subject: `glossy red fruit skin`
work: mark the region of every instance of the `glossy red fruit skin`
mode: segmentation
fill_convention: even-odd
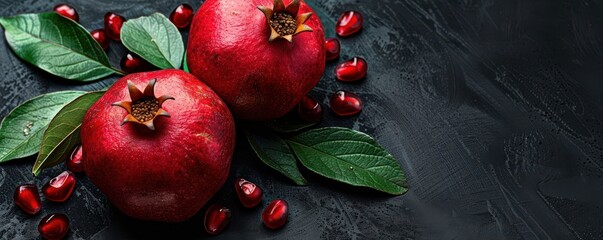
[[[67,18],[71,19],[76,22],[79,22],[79,16],[76,10],[72,7],[66,4],[59,4],[54,7],[53,11]]]
[[[68,218],[65,214],[57,213],[52,213],[42,218],[38,226],[38,230],[43,239],[52,240],[59,240],[64,238],[67,234],[69,230],[69,222]]]
[[[97,41],[104,50],[106,50],[109,48],[110,44],[109,39],[105,30],[103,29],[96,29],[91,32],[92,37]]]
[[[133,53],[127,53],[126,55],[121,58],[120,65],[122,70],[127,73],[132,73],[148,71],[154,69],[154,66],[152,65],[141,57]]]
[[[304,121],[309,122],[318,122],[321,120],[323,112],[323,108],[322,108],[321,104],[311,97],[307,95],[302,98],[302,99],[298,105],[298,114],[300,118]]]
[[[42,192],[46,199],[53,202],[65,202],[71,195],[74,189],[76,184],[76,180],[75,176],[73,172],[66,170],[68,171],[64,171],[56,177],[52,179],[42,187]]]
[[[330,108],[336,115],[341,116],[350,116],[358,114],[363,109],[363,104],[359,96],[355,94],[345,91],[339,91],[331,96],[330,101]]]
[[[269,204],[263,211],[261,216],[263,221],[264,225],[270,229],[276,229],[280,228],[284,226],[287,220],[288,214],[288,205],[286,201],[281,199],[276,199]]]
[[[324,32],[318,16],[304,1],[300,1],[299,13],[311,12],[312,15],[305,24],[312,28],[313,32],[303,32],[294,36],[291,43],[283,39],[278,39],[268,42],[271,30],[264,15],[257,7],[266,6],[272,8],[274,0],[233,0],[229,1],[215,0],[206,0],[196,14],[192,23],[189,38],[189,47],[187,51],[188,65],[191,73],[209,85],[229,106],[236,118],[248,120],[268,120],[280,117],[292,110],[297,104],[318,82],[324,73],[325,62]],[[283,4],[288,5],[291,1],[285,0]]]
[[[338,39],[336,38],[327,38],[325,41],[326,56],[326,60],[333,60],[338,58],[340,54],[340,43]]]
[[[66,165],[69,170],[76,173],[84,171],[83,167],[82,156],[83,154],[81,145],[77,145],[79,146],[75,147],[70,156],[66,161]]]
[[[347,11],[342,14],[338,20],[336,24],[336,33],[342,37],[346,37],[354,34],[358,32],[362,29],[363,23],[363,17],[361,13],[356,11]]]
[[[237,178],[235,181],[235,191],[239,199],[243,206],[247,208],[251,208],[257,206],[262,200],[263,196],[263,192],[261,188],[252,182],[242,178]]]
[[[37,214],[41,209],[41,200],[39,196],[37,187],[32,184],[25,184],[17,186],[13,198],[15,205],[21,208],[24,212],[28,214],[33,215]]]
[[[189,26],[191,22],[194,15],[193,8],[188,4],[181,4],[172,11],[169,17],[169,19],[177,28],[182,29],[183,29]]]
[[[183,71],[171,69],[149,72],[130,74],[116,81],[97,102],[90,107],[82,121],[81,136],[85,171],[88,177],[106,196],[108,200],[124,213],[137,219],[167,222],[181,222],[193,216],[223,185],[228,175],[235,144],[235,130],[233,118],[225,103],[206,85],[193,76]],[[170,95],[176,99],[164,102],[162,106],[171,116],[154,119],[155,130],[151,131],[143,125],[131,123],[120,125],[127,113],[122,108],[110,106],[113,102],[131,100],[126,86],[128,79],[142,90],[152,79],[156,79],[155,96]]]
[[[231,214],[230,209],[221,204],[217,203],[210,206],[207,210],[204,219],[204,226],[207,233],[211,235],[216,235],[220,233],[225,229],[228,224],[230,220]]]
[[[359,57],[354,57],[354,58],[341,63],[335,68],[335,74],[336,78],[340,81],[346,82],[350,82],[357,81],[362,79],[366,76],[368,69],[368,64],[363,58]]]
[[[115,41],[120,42],[120,35],[123,24],[126,20],[123,16],[111,12],[107,12],[104,17],[104,24],[105,30],[108,36]]]

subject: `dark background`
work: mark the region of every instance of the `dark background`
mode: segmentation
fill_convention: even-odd
[[[342,51],[341,61],[356,56],[363,56],[370,63],[367,79],[358,84],[344,84],[334,80],[333,69],[337,61],[328,63],[324,77],[311,94],[327,107],[323,126],[346,126],[369,133],[388,149],[400,163],[408,179],[410,191],[402,196],[390,196],[363,189],[347,187],[306,172],[311,186],[298,187],[260,163],[240,135],[229,180],[212,201],[226,203],[234,211],[230,226],[216,238],[229,239],[279,238],[286,239],[603,239],[603,220],[603,117],[603,6],[600,1],[578,0],[552,1],[489,0],[361,1],[307,0],[323,21],[327,36],[334,36],[334,24],[340,13],[353,8],[365,15],[365,29],[354,37],[341,39]],[[30,218],[12,204],[12,194],[17,184],[34,183],[39,187],[64,169],[63,164],[48,170],[36,179],[29,173],[35,157],[0,164],[0,239],[36,238],[38,221],[49,212],[65,212],[71,220],[69,239],[96,239],[155,238],[174,235],[204,238],[201,214],[180,225],[140,222],[126,217],[109,204],[100,192],[83,175],[79,175],[76,191],[65,204],[53,204],[43,199],[43,212]],[[1,39],[0,44],[0,117],[22,102],[43,93],[68,89],[96,90],[110,85],[117,77],[88,84],[76,84],[53,77],[19,60]],[[109,0],[101,1],[68,1],[79,10],[82,25],[90,30],[101,27],[104,13],[111,10],[131,19],[158,11],[167,14],[182,1]],[[358,117],[336,118],[328,109],[328,96],[341,88],[360,94],[366,106]],[[234,176],[243,176],[257,183],[265,192],[262,207],[245,210],[238,204],[232,188]],[[269,231],[260,224],[261,209],[273,198],[287,199],[291,209],[287,225],[279,231]],[[23,13],[49,11],[58,1],[24,1],[0,0],[0,17]],[[109,56],[115,66],[125,50],[113,41]],[[197,10],[200,2],[190,2]]]

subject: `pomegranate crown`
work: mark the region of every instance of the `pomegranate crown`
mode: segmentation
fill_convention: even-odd
[[[126,110],[128,114],[122,122],[121,125],[130,122],[144,125],[151,130],[155,130],[154,122],[155,118],[159,116],[170,117],[169,113],[162,108],[162,104],[169,99],[174,100],[173,97],[165,95],[156,98],[154,92],[154,87],[156,83],[156,79],[153,79],[148,83],[143,92],[141,91],[129,80],[127,82],[128,89],[131,101],[122,101],[113,103],[112,106],[117,106]]]
[[[270,26],[271,32],[269,40],[271,42],[276,39],[281,38],[285,39],[291,43],[293,36],[305,31],[311,32],[312,29],[304,23],[310,18],[312,14],[311,12],[299,14],[298,13],[300,5],[300,0],[292,0],[289,5],[285,6],[282,0],[274,0],[273,8],[262,6],[258,6],[258,9],[264,13],[268,25]]]

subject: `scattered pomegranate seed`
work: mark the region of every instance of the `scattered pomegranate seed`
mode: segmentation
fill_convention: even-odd
[[[335,74],[337,79],[341,81],[348,82],[357,81],[365,77],[368,69],[368,65],[366,61],[362,58],[358,57],[354,57],[354,58],[346,61],[338,65],[335,69]]]
[[[182,29],[187,27],[191,23],[193,16],[193,8],[188,4],[181,4],[172,11],[169,17],[169,20],[178,28]]]
[[[110,45],[108,37],[106,31],[103,29],[96,29],[91,32],[92,37],[97,41],[104,50],[106,50],[108,49]]]
[[[363,104],[360,98],[355,94],[345,91],[339,91],[331,96],[330,101],[330,107],[332,111],[336,114],[340,116],[349,116],[357,114],[362,110]]]
[[[333,60],[338,58],[340,54],[340,43],[338,39],[336,38],[327,38],[325,41],[326,55],[326,59],[329,60]]]
[[[79,22],[79,16],[76,10],[72,7],[66,4],[59,4],[54,7],[53,11],[67,18],[71,19],[76,22]]]
[[[280,228],[286,224],[288,213],[288,205],[286,201],[281,199],[276,199],[267,206],[262,213],[262,220],[265,226],[271,229],[276,229]]]
[[[15,205],[19,207],[28,214],[33,215],[38,213],[41,209],[41,201],[39,196],[37,187],[32,184],[24,184],[17,187],[13,197]]]
[[[49,240],[57,240],[61,239],[65,237],[69,230],[69,220],[65,214],[57,213],[51,213],[53,214],[46,215],[40,222],[38,226],[38,230],[42,238]]]
[[[362,28],[363,24],[363,17],[360,12],[354,11],[347,11],[342,14],[338,20],[336,26],[336,33],[342,37],[346,37],[351,35],[357,32]]]
[[[307,95],[302,98],[302,99],[298,105],[298,113],[301,119],[307,122],[317,122],[321,120],[323,111],[321,104],[311,97]]]
[[[120,65],[122,70],[126,72],[127,73],[131,73],[147,71],[154,69],[153,65],[152,65],[141,57],[133,53],[127,53],[121,60]]]
[[[70,157],[66,162],[66,164],[67,168],[73,172],[82,172],[84,171],[82,159],[83,154],[81,145],[80,145],[75,148],[74,149]]]
[[[42,192],[46,199],[53,202],[65,202],[69,198],[73,191],[75,187],[76,181],[74,174],[70,171],[66,170],[51,180],[42,187]]]
[[[257,205],[261,202],[263,196],[261,188],[255,184],[242,178],[237,178],[235,181],[235,190],[241,203],[247,208],[253,207]]]
[[[230,209],[220,204],[217,203],[210,206],[207,210],[204,220],[204,225],[206,232],[212,235],[216,235],[223,231],[228,224],[230,219],[231,215]]]
[[[104,17],[104,22],[105,30],[108,36],[112,39],[118,42],[120,42],[120,35],[121,29],[125,21],[126,21],[124,17],[117,14],[111,12],[107,12]]]

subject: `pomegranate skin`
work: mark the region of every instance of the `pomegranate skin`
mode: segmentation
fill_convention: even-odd
[[[223,185],[228,175],[235,142],[235,129],[233,117],[227,107],[211,89],[193,76],[180,70],[162,70],[158,71],[130,74],[120,79],[87,111],[82,124],[81,135],[85,171],[92,182],[105,194],[109,201],[126,214],[137,219],[166,222],[181,222],[193,216]],[[176,99],[163,102],[162,108],[169,113],[171,117],[159,117],[154,120],[155,130],[149,130],[146,126],[135,123],[120,124],[128,113],[122,108],[111,106],[112,103],[131,99],[126,85],[128,80],[135,84],[137,88],[142,90],[152,79],[156,79],[155,96],[169,95]]]
[[[281,117],[291,110],[318,82],[323,74],[326,60],[324,31],[317,14],[302,0],[299,9],[299,14],[311,12],[312,15],[305,24],[312,28],[313,32],[303,32],[293,36],[291,43],[284,39],[279,39],[269,42],[271,30],[262,11],[258,10],[258,6],[273,7],[273,0],[206,0],[193,18],[187,49],[188,65],[191,73],[201,79],[215,91],[228,105],[236,118],[248,120],[267,120]],[[286,7],[292,0],[284,0]]]

